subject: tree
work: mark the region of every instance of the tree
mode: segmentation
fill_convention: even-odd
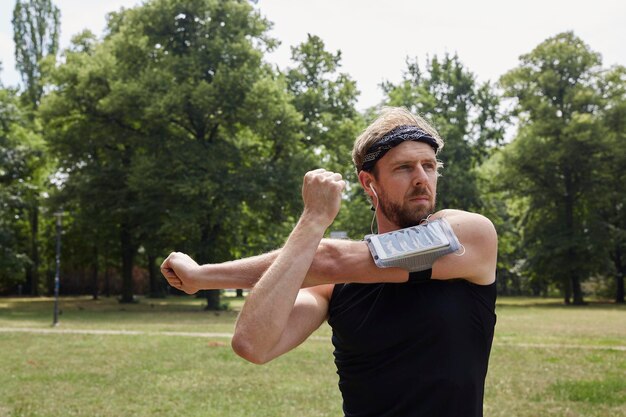
[[[624,169],[626,165],[626,68],[622,66],[617,66],[604,73],[601,82],[601,91],[603,99],[602,110],[602,121],[605,131],[603,136],[607,143],[607,152],[602,158],[603,169],[599,174],[602,178],[605,186],[603,190],[604,199],[599,211],[606,223],[610,240],[609,249],[609,257],[614,266],[613,271],[615,278],[615,302],[624,303],[625,296],[624,281],[626,274],[626,208],[624,204],[626,200],[626,173]]]
[[[482,214],[491,220],[498,232],[498,244],[497,279],[496,283],[498,294],[507,295],[540,295],[542,288],[537,286],[527,285],[530,283],[524,280],[519,271],[520,261],[525,256],[519,243],[521,237],[516,221],[520,208],[519,200],[509,198],[505,191],[494,186],[494,179],[498,177],[503,155],[500,149],[496,149],[488,159],[478,169],[479,187],[481,199],[483,203]]]
[[[489,83],[477,85],[474,75],[466,69],[456,55],[452,56],[447,54],[441,59],[435,56],[427,61],[425,75],[420,69],[417,61],[407,61],[407,69],[401,82],[396,85],[389,82],[383,83],[382,87],[387,97],[387,104],[395,106],[404,106],[413,112],[424,116],[433,123],[445,141],[445,146],[440,158],[444,163],[443,175],[438,184],[438,203],[440,207],[478,210],[481,206],[476,169],[489,154],[491,149],[502,141],[504,134],[505,122],[499,111],[499,100]]]
[[[80,201],[82,216],[91,216],[84,204],[91,204],[105,214],[94,220],[106,228],[114,227],[118,232],[124,285],[122,301],[132,301],[132,270],[138,250],[143,248],[153,266],[157,256],[173,248],[193,254],[200,263],[226,261],[246,238],[235,233],[249,226],[267,243],[276,240],[283,224],[292,220],[300,208],[299,195],[300,171],[310,166],[312,152],[305,152],[301,139],[301,115],[294,109],[283,80],[262,61],[263,52],[274,45],[266,35],[268,24],[248,3],[239,1],[195,1],[155,0],[140,7],[110,14],[106,38],[100,44],[86,34],[75,39],[73,48],[65,53],[65,62],[54,74],[56,88],[42,105],[51,137],[50,146],[59,158],[62,171],[68,175],[63,196]],[[219,308],[219,293],[210,292],[208,308]]]
[[[333,53],[326,50],[323,40],[317,36],[309,34],[305,42],[291,48],[293,65],[285,71],[288,91],[293,95],[293,105],[301,113],[304,122],[302,139],[305,147],[314,150],[317,167],[322,167],[341,173],[348,184],[345,194],[344,205],[332,227],[333,229],[346,231],[352,237],[360,237],[369,230],[365,227],[370,220],[363,218],[362,212],[369,216],[365,196],[360,187],[351,159],[351,152],[353,143],[360,130],[364,127],[363,119],[355,108],[358,92],[355,81],[346,73],[339,72],[341,65],[341,51]]]
[[[22,201],[20,197],[22,193],[19,180],[27,172],[25,150],[19,147],[11,137],[16,125],[18,111],[14,92],[5,89],[0,86],[0,291],[4,292],[16,283],[16,278],[25,270],[27,255],[19,250],[19,232],[16,226],[15,218],[18,214]]]
[[[353,171],[350,156],[352,145],[358,130],[360,121],[355,106],[358,95],[355,82],[348,74],[338,72],[341,66],[341,52],[332,53],[325,50],[325,43],[317,36],[309,34],[306,41],[292,48],[292,61],[294,65],[286,70],[287,89],[294,96],[293,103],[295,107],[302,115],[304,123],[303,140],[307,146],[315,149],[320,163],[346,173]]]
[[[32,130],[36,131],[38,123],[34,118],[44,90],[43,80],[45,71],[44,60],[48,58],[55,59],[57,53],[60,22],[60,11],[50,0],[17,0],[14,10],[12,22],[14,30],[14,35],[16,66],[21,75],[25,90],[21,97],[30,110],[28,114]],[[39,236],[41,195],[43,191],[46,174],[46,166],[47,162],[45,158],[38,158],[39,166],[34,168],[34,175],[30,182],[31,188],[24,201],[26,208],[29,225],[30,243],[29,255],[31,261],[27,270],[27,286],[32,295],[39,295],[39,279],[40,259]]]
[[[517,98],[516,113],[520,120],[518,135],[505,151],[499,177],[502,189],[508,190],[508,196],[522,202],[524,209],[518,221],[522,231],[522,242],[526,255],[525,271],[535,279],[548,277],[561,284],[566,304],[572,296],[574,305],[584,303],[580,282],[598,269],[607,247],[602,244],[602,220],[598,217],[600,180],[596,174],[601,164],[601,155],[605,153],[601,125],[597,117],[600,101],[597,86],[601,62],[600,57],[570,31],[548,39],[535,48],[532,52],[520,57],[520,65],[503,76],[500,81],[507,96]]]
[[[6,291],[23,281],[22,274],[32,266],[33,261],[28,255],[31,244],[29,240],[29,230],[28,211],[36,181],[40,176],[39,172],[43,156],[42,139],[30,129],[30,123],[22,108],[16,91],[0,87],[0,249],[0,291]],[[29,281],[27,291],[36,293],[38,282]]]
[[[42,60],[48,56],[55,57],[59,46],[58,42],[60,27],[60,10],[49,0],[17,0],[14,8],[12,22],[14,29],[14,36],[16,67],[20,73],[26,89],[24,95],[27,102],[35,109],[37,108],[43,93],[43,83]]]

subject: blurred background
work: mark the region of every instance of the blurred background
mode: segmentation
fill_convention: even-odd
[[[300,215],[300,180],[306,171],[319,166],[341,172],[349,180],[341,212],[330,230],[357,240],[369,232],[371,212],[357,181],[350,157],[353,140],[384,105],[403,106],[433,122],[446,142],[440,157],[445,166],[439,183],[438,208],[456,208],[485,214],[499,230],[498,292],[502,295],[553,296],[568,304],[584,304],[588,298],[624,303],[624,276],[626,269],[626,53],[623,47],[625,6],[607,0],[593,3],[594,19],[587,8],[572,2],[533,2],[507,9],[498,2],[438,2],[438,6],[405,1],[375,2],[266,2],[194,0],[106,1],[3,0],[1,8],[0,137],[0,295],[40,296],[53,294],[58,235],[61,242],[61,295],[117,296],[124,304],[136,301],[136,295],[160,298],[172,293],[157,269],[171,250],[186,252],[200,263],[214,263],[257,254],[279,247]],[[207,310],[221,309],[220,291],[204,291]]]

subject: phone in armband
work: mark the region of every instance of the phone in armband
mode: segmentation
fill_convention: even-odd
[[[373,257],[375,263],[379,268],[399,267],[412,272],[425,270],[431,268],[435,260],[444,255],[457,251],[462,247],[452,228],[446,220],[441,218],[422,224],[386,233],[365,235],[365,240]]]

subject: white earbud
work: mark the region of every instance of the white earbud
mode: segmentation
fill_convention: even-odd
[[[373,229],[375,218],[376,220],[376,212],[377,212],[380,200],[376,192],[372,183],[370,181],[369,186],[372,191],[372,192],[376,198],[376,206],[374,209],[374,213],[372,217],[371,228],[371,233],[374,234],[374,227]]]
[[[377,199],[378,201],[378,196],[373,185],[373,184],[370,183],[369,185],[374,195]]]

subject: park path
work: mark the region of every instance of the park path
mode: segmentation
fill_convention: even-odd
[[[154,331],[124,330],[92,329],[66,329],[57,327],[55,328],[34,328],[12,327],[0,327],[0,333],[21,333],[44,334],[67,334],[90,335],[119,335],[142,336],[160,336],[183,337],[214,338],[232,338],[232,333],[204,332]],[[626,351],[626,346],[617,345],[611,346],[584,345],[570,344],[548,344],[528,343],[496,342],[495,345],[502,347],[507,346],[525,348],[556,349],[608,350],[615,351]],[[318,341],[329,341],[331,337],[312,336],[307,339]]]
[[[190,332],[168,331],[151,331],[129,330],[92,329],[66,329],[57,327],[55,328],[34,328],[12,327],[0,327],[0,333],[22,333],[45,334],[67,334],[90,335],[119,335],[142,336],[161,336],[184,337],[213,338],[232,338],[233,333],[206,332]],[[321,341],[326,341],[330,339],[329,337],[311,336],[309,339]]]

